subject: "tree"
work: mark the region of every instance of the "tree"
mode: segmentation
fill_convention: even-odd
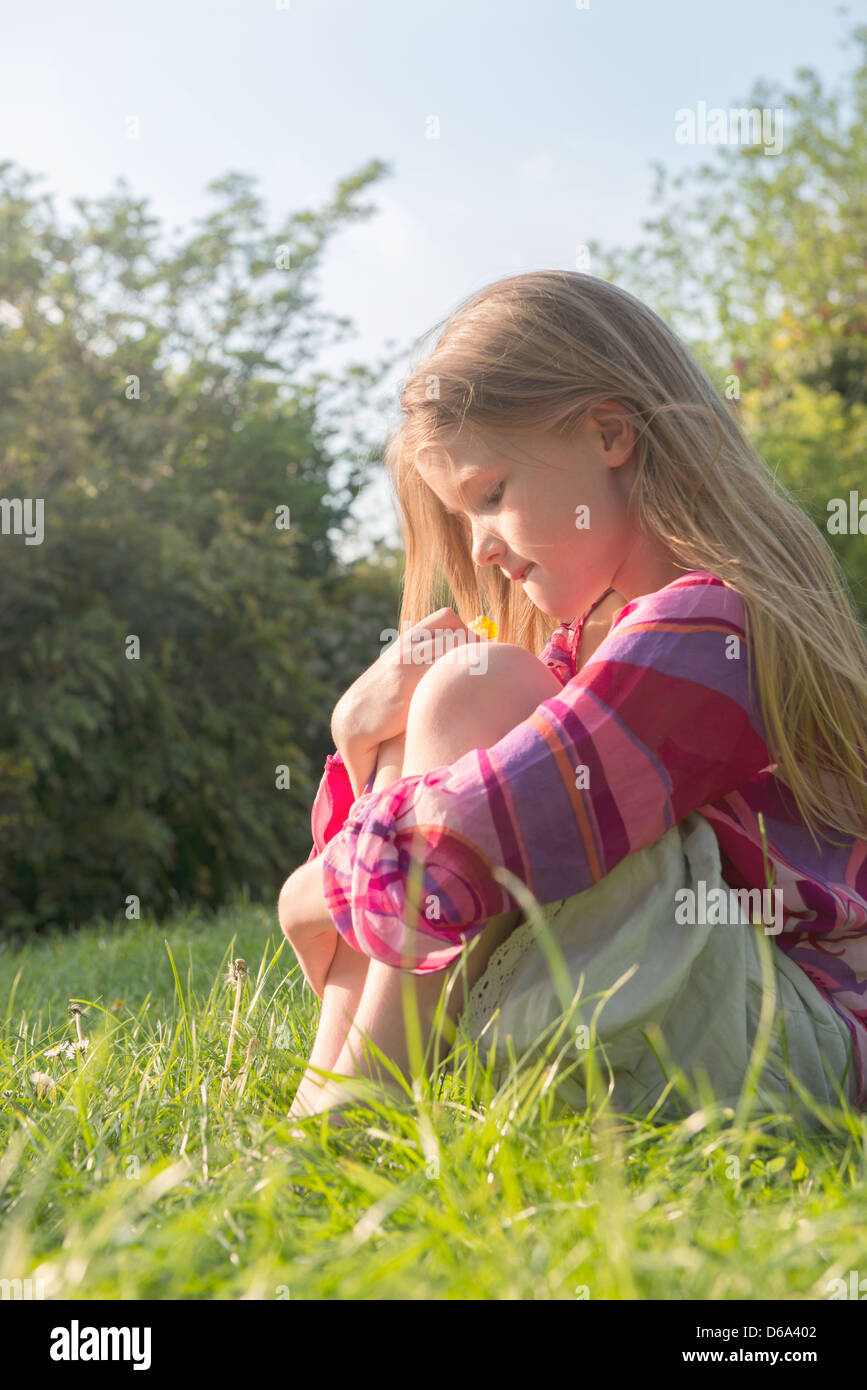
[[[99,202],[77,201],[74,226],[60,227],[50,197],[33,192],[34,178],[6,162],[0,167],[0,485],[10,520],[0,535],[0,832],[0,920],[7,931],[164,908],[191,897],[217,904],[243,884],[274,900],[283,877],[310,852],[309,806],[330,744],[330,713],[343,689],[376,655],[370,635],[394,623],[398,591],[392,572],[339,566],[333,549],[380,446],[356,425],[389,364],[350,366],[342,377],[302,372],[331,331],[349,326],[318,311],[311,281],[328,239],[340,225],[370,213],[357,196],[385,167],[375,162],[341,185],[323,211],[298,213],[270,232],[251,179],[232,173],[208,187],[217,208],[184,240],[167,246],[161,227],[125,186]],[[44,505],[44,537],[16,528],[17,506],[40,499]],[[336,465],[350,464],[342,491],[333,486]],[[342,451],[332,445],[339,425],[350,434]]]
[[[768,156],[761,144],[717,145],[712,160],[672,178],[657,164],[652,200],[660,211],[644,222],[641,245],[628,251],[589,246],[597,272],[645,298],[695,349],[721,386],[734,376],[737,392],[733,403],[758,448],[824,530],[828,517],[828,501],[864,484],[864,451],[867,429],[867,25],[851,34],[856,61],[849,92],[827,95],[815,70],[799,68],[794,90],[784,92],[760,82],[741,106],[783,110],[785,121],[781,153]],[[867,620],[867,556],[862,535],[828,536],[846,570],[856,599]]]

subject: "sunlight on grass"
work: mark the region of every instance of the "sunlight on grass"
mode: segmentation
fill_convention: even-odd
[[[576,1060],[567,1010],[532,1058],[518,1059],[495,1087],[490,1047],[435,1038],[408,1078],[400,1095],[383,1092],[332,1117],[289,1122],[286,1116],[313,1041],[319,1007],[269,910],[244,901],[212,918],[188,912],[165,923],[98,924],[71,936],[36,939],[18,951],[0,947],[0,1124],[0,1279],[32,1278],[47,1298],[825,1299],[830,1281],[863,1264],[867,1221],[864,1174],[867,1133],[863,1116],[843,1111],[816,1115],[824,1128],[810,1134],[788,1117],[722,1108],[671,1078],[684,1101],[682,1121],[665,1124],[608,1113],[605,1060],[594,1047]],[[578,1114],[558,1101],[557,1080],[578,1067],[588,1084],[589,1105]],[[231,1073],[219,1098],[239,977],[227,985],[227,969],[238,956],[245,960]]]

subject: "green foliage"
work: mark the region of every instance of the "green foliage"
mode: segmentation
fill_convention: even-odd
[[[244,883],[275,902],[281,881],[310,851],[309,811],[330,739],[330,714],[343,689],[379,654],[378,633],[395,620],[398,587],[386,566],[346,569],[335,559],[334,538],[346,523],[374,449],[358,429],[341,452],[332,447],[331,395],[338,394],[340,418],[354,418],[379,376],[356,364],[342,380],[300,373],[323,322],[306,287],[328,237],[339,223],[360,215],[356,192],[380,172],[376,165],[344,184],[323,215],[301,214],[269,233],[249,180],[234,174],[210,186],[219,207],[185,243],[166,249],[154,220],[123,190],[93,205],[80,202],[73,230],[60,229],[49,198],[31,193],[33,180],[6,163],[0,179],[0,496],[44,500],[44,541],[27,545],[24,535],[0,534],[0,830],[0,921],[7,932],[121,913],[130,894],[150,913],[191,898],[217,904]],[[345,454],[352,465],[341,491],[332,475]],[[280,766],[289,769],[289,788],[276,786]]]
[[[782,92],[761,81],[745,100],[732,100],[732,107],[782,108],[784,137],[781,153],[766,156],[761,145],[717,145],[712,160],[671,177],[658,165],[653,200],[659,211],[643,224],[643,237],[636,249],[607,251],[591,243],[595,271],[644,297],[695,349],[722,389],[734,377],[738,391],[732,400],[757,448],[783,482],[795,490],[819,527],[826,529],[829,500],[859,487],[866,498],[864,468],[867,402],[867,27],[859,26],[850,34],[855,65],[849,91],[826,94],[814,69],[798,69],[794,89]],[[828,536],[829,543],[844,566],[861,619],[867,622],[867,540],[864,535]]]
[[[174,244],[125,185],[100,202],[77,201],[74,226],[61,227],[50,198],[33,192],[34,180],[7,162],[0,174],[0,496],[45,500],[45,542],[0,534],[0,929],[15,931],[122,911],[129,894],[156,913],[179,898],[217,904],[244,883],[269,898],[309,849],[309,807],[330,741],[330,715],[337,697],[379,652],[379,632],[396,621],[399,558],[379,553],[349,570],[337,563],[334,547],[377,451],[379,422],[371,392],[387,368],[350,367],[338,381],[318,371],[301,375],[326,331],[310,283],[329,237],[339,225],[369,214],[358,195],[384,171],[376,161],[341,184],[324,210],[297,214],[270,231],[251,179],[233,172],[209,186],[216,208],[190,235]],[[712,160],[669,181],[660,166],[655,194],[659,209],[634,252],[590,250],[602,272],[650,301],[691,342],[720,382],[737,381],[734,405],[769,465],[825,529],[829,500],[863,487],[867,415],[867,256],[867,28],[854,29],[852,90],[829,96],[809,67],[783,95],[760,83],[744,104],[784,108],[782,152],[768,157],[760,146],[717,146]],[[867,622],[867,548],[863,535],[828,535]],[[372,442],[359,422],[374,404]],[[290,788],[275,786],[279,766],[290,768]],[[279,507],[289,507],[291,526],[275,525]],[[140,656],[128,660],[130,635],[140,639]],[[349,465],[340,490],[332,482],[341,462]]]

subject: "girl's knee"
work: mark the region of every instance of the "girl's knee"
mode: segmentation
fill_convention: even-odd
[[[491,642],[478,644],[470,643],[455,646],[435,661],[414,693],[430,700],[437,693],[447,694],[459,687],[463,699],[483,691],[485,701],[517,703],[524,706],[531,700],[530,709],[561,690],[560,683],[552,671],[524,647],[509,643]]]
[[[436,730],[441,739],[446,733],[449,747],[489,747],[529,716],[539,705],[559,692],[561,686],[554,674],[530,652],[516,644],[489,643],[481,654],[473,643],[453,648],[434,663],[414,692],[410,706],[407,728],[408,744],[415,756],[416,744]]]
[[[291,943],[294,924],[294,919],[292,914],[293,902],[293,892],[292,875],[283,884],[278,899],[277,912],[280,928],[287,940]]]

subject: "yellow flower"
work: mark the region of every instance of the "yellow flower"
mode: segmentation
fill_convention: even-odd
[[[484,615],[480,615],[467,625],[469,629],[476,633],[479,637],[486,636],[488,640],[496,640],[498,631],[497,624]]]

